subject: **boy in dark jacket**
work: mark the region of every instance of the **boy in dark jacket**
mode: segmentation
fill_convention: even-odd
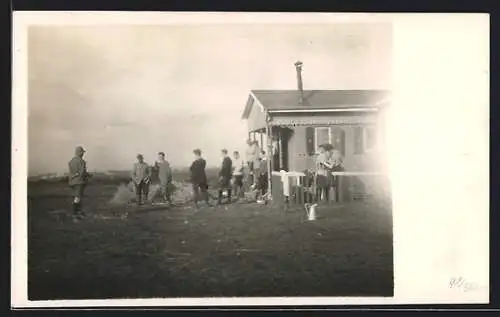
[[[228,202],[231,202],[231,184],[230,184],[232,176],[232,162],[231,158],[227,155],[228,153],[227,149],[222,149],[221,151],[223,158],[221,169],[219,173],[219,180],[218,203],[219,206],[222,202],[222,198],[224,190],[228,190],[227,191]]]
[[[260,197],[264,196],[267,192],[268,188],[268,183],[267,162],[267,158],[266,153],[265,151],[261,151],[260,164],[260,173],[258,181],[258,187],[257,187],[259,191],[258,193]]]
[[[207,205],[210,205],[209,200],[207,179],[205,170],[206,166],[206,162],[201,156],[201,150],[196,148],[193,152],[195,156],[195,160],[193,162],[190,167],[190,179],[192,184],[193,192],[194,197],[193,198],[195,207],[198,207],[198,203],[200,196],[205,201]]]

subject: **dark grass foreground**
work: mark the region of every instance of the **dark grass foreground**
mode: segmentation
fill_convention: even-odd
[[[204,208],[196,212],[191,208],[179,207],[169,211],[144,207],[141,211],[131,207],[110,208],[105,205],[116,189],[116,184],[94,184],[89,187],[86,207],[89,217],[78,223],[73,223],[63,210],[69,208],[70,198],[65,183],[29,183],[29,199],[28,291],[30,300],[167,297],[318,296],[393,296],[392,218],[389,211],[377,206],[358,203],[318,210],[318,221],[306,222],[302,208],[286,212],[275,208],[253,204],[236,204],[214,209]]]

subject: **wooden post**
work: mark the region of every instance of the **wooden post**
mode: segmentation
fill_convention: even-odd
[[[268,183],[268,187],[267,194],[268,200],[272,200],[271,192],[272,188],[272,171],[271,167],[272,153],[272,144],[270,132],[271,132],[270,125],[270,117],[268,112],[266,110],[266,129],[267,145],[267,149],[266,153],[267,161]]]
[[[336,199],[338,203],[344,203],[345,201],[345,199],[344,176],[336,176],[337,180],[336,182],[337,188],[337,190]]]
[[[271,126],[270,132],[271,138],[270,142],[271,144],[271,152],[269,156],[271,157],[271,171],[275,171],[276,168],[274,160],[274,138],[273,140],[274,135],[273,133],[273,129]]]
[[[279,170],[282,170],[284,166],[284,161],[283,144],[282,131],[280,131],[279,136]]]
[[[272,181],[273,183],[271,195],[270,197],[272,197],[273,204],[276,204],[280,206],[284,206],[285,204],[285,199],[283,193],[284,187],[283,189],[283,184],[279,175],[272,175]]]

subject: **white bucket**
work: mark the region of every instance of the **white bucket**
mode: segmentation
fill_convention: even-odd
[[[314,204],[306,203],[305,206],[305,208],[308,220],[311,221],[316,220],[316,209],[317,205],[316,203]]]

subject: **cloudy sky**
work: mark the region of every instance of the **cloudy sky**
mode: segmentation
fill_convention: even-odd
[[[296,89],[294,61],[301,60],[303,64],[304,89],[390,89],[391,43],[392,33],[391,26],[386,24],[342,24],[327,25],[232,25],[84,26],[31,26],[28,32],[29,175],[65,171],[76,145],[83,145],[88,151],[86,157],[90,170],[129,169],[137,153],[144,153],[147,162],[154,162],[157,151],[164,151],[173,166],[184,167],[192,161],[192,149],[198,147],[202,149],[209,165],[219,165],[220,148],[244,150],[246,126],[240,119],[250,89]]]

